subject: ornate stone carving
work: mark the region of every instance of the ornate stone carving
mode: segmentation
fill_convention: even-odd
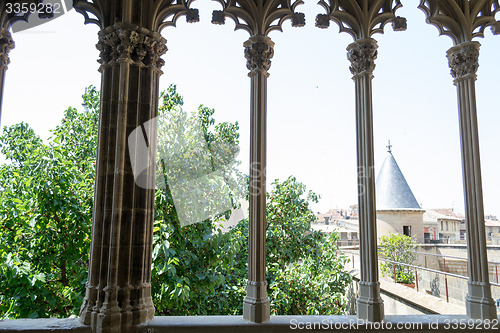
[[[402,6],[399,0],[366,1],[354,0],[320,0],[318,4],[326,10],[326,14],[319,14],[316,18],[316,26],[320,28],[327,28],[329,25],[329,20],[336,22],[339,26],[341,32],[347,32],[356,40],[368,38],[377,33],[383,33],[384,26],[388,23],[392,22],[393,30],[398,31],[406,30],[406,19],[395,15],[396,10]]]
[[[194,23],[199,22],[200,18],[199,17],[199,13],[198,9],[194,8],[190,8],[186,10],[186,22],[189,23]]]
[[[351,66],[349,68],[351,72],[354,75],[353,80],[360,75],[366,74],[371,76],[375,67],[375,60],[377,57],[377,44],[375,40],[370,38],[366,38],[355,42],[349,45],[347,49],[347,55],[348,59],[351,63]]]
[[[132,17],[125,21],[143,26],[147,26],[151,30],[159,33],[163,29],[168,26],[175,26],[177,21],[180,17],[185,16],[188,23],[199,22],[199,16],[198,9],[190,8],[193,0],[153,0],[131,1],[122,1],[123,4],[119,6],[111,6],[107,5],[107,1],[97,0],[73,0],[73,8],[84,16],[86,24],[91,23],[98,25],[102,30],[116,22],[116,18],[121,16],[124,12],[135,13]],[[150,25],[144,25],[144,22],[150,22]]]
[[[128,62],[140,66],[150,66],[157,69],[161,69],[165,62],[160,57],[167,52],[166,40],[157,33],[132,25],[127,25],[123,23],[118,23],[99,32],[99,41],[96,46],[100,53],[100,59],[97,61],[103,65],[118,62]]]
[[[271,38],[261,35],[256,35],[258,36],[251,37],[248,41],[244,43],[245,51],[245,57],[247,60],[247,68],[252,72],[257,70],[261,70],[268,71],[271,65],[271,59],[274,54],[273,48],[275,44],[269,39]]]
[[[392,22],[392,26],[394,31],[406,31],[407,29],[407,22],[406,18],[400,16],[396,16],[393,20]]]
[[[291,21],[292,19],[292,26],[295,27],[301,27],[305,26],[305,14],[303,13],[293,13],[292,16]]]
[[[212,14],[212,18],[211,23],[217,25],[221,25],[225,24],[225,15],[224,11],[220,10],[214,10]]]
[[[475,79],[476,77],[476,72],[479,66],[478,60],[479,58],[479,51],[480,43],[474,41],[472,42],[467,42],[451,48],[447,51],[447,55],[449,66],[451,69],[451,74],[455,80],[455,81],[471,77]]]
[[[8,54],[15,46],[15,44],[11,36],[10,32],[5,29],[1,28],[3,29],[0,29],[0,69],[6,69],[10,61]]]
[[[470,41],[476,37],[483,37],[486,27],[491,26],[493,33],[497,34],[500,23],[495,20],[495,15],[500,9],[499,0],[458,1],[460,2],[453,4],[446,1],[436,0],[421,0],[418,8],[424,11],[427,23],[431,24],[437,27],[441,35],[446,35],[452,38],[455,45]]]
[[[225,23],[226,16],[234,20],[236,24],[235,30],[241,29],[247,31],[251,36],[262,35],[267,35],[274,30],[282,31],[282,25],[286,20],[291,19],[293,27],[300,27],[305,25],[305,18],[304,14],[295,12],[295,8],[304,2],[301,0],[267,0],[263,1],[247,0],[214,0],[222,4],[223,10],[217,10],[213,12],[212,23],[220,25]]]
[[[329,15],[325,14],[318,14],[316,17],[316,19],[315,26],[319,28],[324,29],[328,28],[330,24],[330,19]]]

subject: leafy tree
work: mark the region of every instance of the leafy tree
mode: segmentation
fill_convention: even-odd
[[[244,244],[242,239],[235,239],[232,233],[222,234],[220,223],[229,217],[231,208],[236,207],[237,202],[241,199],[245,185],[245,178],[237,169],[238,164],[234,158],[239,140],[238,124],[225,122],[217,124],[213,118],[214,110],[201,105],[196,112],[190,116],[182,110],[183,100],[176,90],[176,86],[170,86],[168,90],[162,94],[161,98],[158,145],[160,188],[156,190],[156,198],[152,284],[155,305],[159,314],[170,315],[227,314],[235,306],[228,306],[223,296],[233,291],[232,286],[240,282],[240,277],[243,273],[239,272],[238,279],[234,279],[231,258],[238,253]],[[209,211],[209,216],[196,215],[196,208],[193,214],[180,217],[181,212],[191,206],[197,207],[202,211]],[[216,190],[222,185],[227,186],[228,205],[217,205],[222,195]],[[197,182],[193,188],[188,182],[202,178],[203,182]],[[181,181],[182,189],[174,192],[173,187]],[[203,194],[198,196],[193,198],[193,192]],[[211,178],[206,176],[214,175],[218,176]]]
[[[287,265],[298,261],[306,256],[317,256],[321,254],[321,242],[324,235],[319,232],[311,230],[311,224],[316,220],[316,216],[310,208],[310,203],[318,201],[319,197],[312,191],[306,192],[306,186],[298,181],[292,176],[283,182],[277,180],[272,183],[273,189],[267,196],[267,256],[268,263],[271,267],[276,264],[279,265]]]
[[[238,123],[225,122],[216,124],[213,118],[214,110],[200,105],[197,111],[189,115],[182,110],[182,98],[177,94],[175,86],[171,86],[167,92],[162,94],[163,102],[159,109],[158,126],[158,162],[157,183],[161,191],[157,194],[166,194],[170,209],[163,214],[175,216],[174,220],[183,226],[210,219],[215,220],[223,213],[229,214],[231,209],[244,197],[245,178],[238,169],[239,162],[234,158],[239,150],[238,146],[239,132]],[[171,100],[178,101],[172,104]]]
[[[278,315],[300,315],[341,314],[345,312],[347,304],[344,292],[351,281],[351,276],[344,270],[344,266],[348,259],[343,253],[337,253],[337,246],[338,234],[334,233],[328,236],[323,233],[311,230],[311,223],[317,219],[309,206],[311,202],[317,202],[318,196],[311,191],[307,192],[305,185],[297,181],[295,177],[290,177],[282,183],[277,180],[273,183],[273,190],[268,194],[267,215],[268,224],[267,233],[267,257],[269,294],[272,300],[272,313]]]
[[[415,252],[417,244],[411,237],[400,234],[390,234],[379,237],[379,253],[381,257],[392,261],[409,265],[413,265],[416,258],[416,254]],[[415,278],[414,274],[414,270],[410,267],[390,262],[381,262],[380,266],[383,274],[389,277],[396,279],[395,283],[402,283],[409,284],[414,283]]]
[[[301,260],[284,267],[280,267],[276,274],[275,280],[271,282],[272,313],[285,315],[337,315],[344,314],[347,309],[347,301],[345,294],[347,287],[352,280],[351,276],[343,269],[348,259],[345,255],[337,252],[338,234],[334,233],[329,236],[323,235],[319,243],[320,247],[317,251],[320,255],[313,255],[305,256]]]
[[[65,317],[76,313],[84,292],[84,285],[87,273],[86,260],[89,250],[94,181],[98,104],[99,94],[94,87],[89,87],[83,96],[86,112],[78,112],[73,108],[68,108],[60,125],[54,129],[48,143],[44,143],[27,124],[22,123],[5,128],[0,140],[0,150],[9,162],[0,166],[0,264],[0,313],[10,318],[60,316]]]
[[[0,151],[7,160],[0,168],[0,318],[42,317],[64,317],[77,314],[84,295],[87,273],[92,213],[99,106],[99,92],[91,85],[83,96],[85,113],[68,107],[61,124],[52,131],[52,136],[46,144],[25,122],[5,128],[0,140]],[[239,137],[237,123],[215,123],[213,110],[202,105],[191,116],[182,110],[183,100],[173,84],[161,95],[160,114],[166,135],[159,138],[160,156],[158,182],[161,186],[155,192],[155,213],[153,243],[152,287],[154,302],[158,315],[241,314],[248,270],[248,220],[243,220],[225,233],[220,225],[229,217],[230,209],[236,206],[248,187],[248,178],[238,171],[238,163],[235,158]],[[335,314],[344,312],[343,292],[351,277],[342,268],[347,258],[336,254],[336,235],[330,237],[309,228],[315,217],[309,206],[318,197],[291,176],[283,182],[275,181],[268,197],[267,261],[269,294],[273,300],[272,307],[273,314]],[[180,211],[192,205],[205,207],[221,196],[215,189],[221,186],[227,188],[228,205],[217,204],[203,216],[185,214],[181,219]],[[182,191],[178,185],[180,181],[201,179],[207,175],[216,175]],[[194,188],[203,195],[192,195]],[[179,206],[184,201],[190,204]]]
[[[310,230],[310,223],[316,219],[308,204],[317,197],[313,192],[306,193],[306,187],[291,176],[285,182],[273,181],[273,189],[268,195],[267,263],[268,273],[268,292],[272,300],[272,314],[343,314],[346,309],[345,289],[351,281],[351,276],[342,269],[347,259],[343,254],[337,254],[337,233],[328,237],[323,233]],[[178,238],[168,236],[168,241],[161,250],[168,259],[160,260],[164,273],[157,272],[154,284],[159,288],[164,288],[163,293],[155,292],[155,302],[160,314],[176,315],[227,314],[242,315],[242,300],[246,293],[246,282],[248,271],[248,220],[244,219],[227,233],[213,233],[209,237],[210,228],[209,224],[191,225],[180,229],[182,237]],[[186,253],[193,254],[193,249],[198,253],[203,253],[205,262],[201,264],[192,260]],[[204,229],[206,242],[200,241],[203,233]],[[192,257],[199,259],[199,254]]]
[[[228,218],[229,212],[221,212],[200,223],[183,226],[178,215],[178,202],[174,202],[170,185],[179,179],[194,178],[214,171],[216,166],[224,165],[224,179],[230,185],[233,208],[241,195],[243,177],[237,170],[238,163],[234,162],[235,147],[239,137],[237,123],[215,123],[212,109],[200,106],[197,113],[189,117],[182,110],[183,101],[173,85],[163,95],[160,112],[167,126],[159,124],[160,132],[169,134],[159,138],[160,155],[164,158],[158,163],[163,168],[159,174],[164,178],[166,188],[156,190],[156,208],[152,282],[154,301],[160,315],[242,314],[242,300],[246,293],[246,282],[248,271],[248,220],[244,220],[226,233],[222,233],[218,222]],[[268,194],[267,217],[267,257],[269,293],[277,297],[273,304],[273,314],[340,313],[344,310],[344,291],[351,277],[341,269],[346,259],[342,256],[336,257],[336,241],[311,230],[311,224],[316,218],[309,205],[319,199],[313,192],[306,192],[306,186],[292,177],[283,182],[274,181],[273,190]],[[300,285],[301,279],[289,279],[292,266],[295,273],[308,279],[309,283]],[[184,170],[181,173],[166,172],[164,163],[165,158],[173,170]],[[192,128],[201,128],[201,133],[193,132]],[[211,189],[205,187],[202,192],[210,193]],[[208,200],[213,200],[213,196],[205,195]],[[210,205],[204,201],[203,207]],[[182,196],[186,193],[175,193]]]

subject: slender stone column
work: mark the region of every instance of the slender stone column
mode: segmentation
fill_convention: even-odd
[[[10,51],[15,47],[15,45],[10,32],[4,28],[0,28],[0,125],[1,123],[2,108],[3,96],[4,85],[5,79],[5,73],[10,62],[9,56],[8,55]]]
[[[166,52],[166,40],[157,33],[130,23],[120,22],[101,30],[97,47],[100,51],[100,71],[102,75],[99,132],[90,266],[86,295],[80,313],[82,323],[92,326],[94,332],[128,332],[135,326],[153,318],[154,310],[151,295],[150,277],[152,244],[152,229],[154,213],[154,164],[143,175],[151,184],[145,188],[137,186],[132,170],[131,156],[144,156],[140,153],[130,154],[129,149],[144,149],[144,141],[134,145],[126,142],[132,131],[157,116],[158,102],[158,83],[163,62],[159,57]],[[146,128],[144,137],[146,149],[156,150],[156,129]]]
[[[375,322],[384,320],[384,310],[383,301],[380,296],[380,287],[378,269],[375,186],[374,165],[373,130],[372,87],[373,72],[377,55],[377,43],[371,36],[377,33],[383,33],[383,28],[386,24],[391,22],[394,31],[404,31],[406,27],[406,18],[396,16],[397,9],[401,7],[400,1],[388,0],[373,1],[355,0],[323,0],[318,3],[326,10],[326,14],[319,14],[316,19],[316,25],[320,28],[327,28],[331,19],[338,24],[341,32],[347,32],[355,39],[347,48],[347,56],[351,63],[350,69],[355,83],[358,184],[359,225],[360,233],[360,269],[361,277],[359,285],[359,293],[357,301],[357,314],[359,319]]]
[[[359,295],[357,301],[357,314],[360,319],[371,321],[380,321],[384,319],[384,312],[383,301],[380,296],[380,287],[378,269],[375,191],[373,134],[372,99],[372,82],[375,65],[374,61],[377,56],[377,42],[371,38],[364,38],[356,41],[348,46],[347,51],[348,58],[351,63],[350,69],[355,83],[356,105],[357,160],[358,174],[358,193],[360,236],[360,268],[361,278],[359,284]]]
[[[469,41],[450,48],[447,52],[451,74],[457,87],[460,131],[463,179],[465,203],[469,276],[468,285],[468,294],[466,298],[466,310],[469,317],[475,319],[497,319],[496,305],[492,298],[489,278],[483,204],[480,159],[476,104],[475,87],[476,73],[478,66],[480,42]]]
[[[217,0],[223,7],[222,11],[213,11],[212,24],[224,24],[226,15],[236,22],[236,30],[241,29],[246,31],[252,36],[244,44],[251,85],[250,171],[249,176],[250,185],[249,198],[249,248],[247,294],[243,301],[243,318],[256,323],[266,322],[270,317],[270,303],[267,293],[266,270],[266,149],[267,103],[267,79],[273,53],[274,44],[267,35],[270,31],[277,30],[282,31],[282,23],[290,18],[294,27],[304,26],[305,22],[304,14],[295,12],[295,7],[303,2],[299,0],[271,0],[267,1],[243,0]]]
[[[274,44],[269,37],[262,35],[255,35],[244,43],[247,66],[251,80],[250,159],[250,171],[249,175],[250,183],[249,208],[249,252],[247,294],[243,302],[243,317],[248,320],[259,323],[267,321],[270,317],[270,301],[267,295],[266,268],[266,146],[267,104],[267,79],[269,75],[267,71],[270,67]]]

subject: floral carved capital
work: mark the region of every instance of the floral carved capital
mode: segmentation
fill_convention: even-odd
[[[361,75],[367,75],[372,76],[373,71],[375,67],[375,60],[377,57],[377,50],[378,46],[375,40],[370,38],[366,38],[357,41],[349,45],[347,49],[347,57],[351,64],[349,68],[352,74],[354,79]]]
[[[123,23],[117,23],[100,31],[99,34],[99,40],[96,46],[100,53],[100,58],[98,61],[101,65],[105,65],[114,63],[125,62],[139,66],[145,66],[154,68],[160,70],[164,63],[161,56],[167,52],[166,41],[160,34],[134,25],[127,25]]]
[[[262,35],[257,35],[252,37],[244,43],[245,51],[245,57],[247,60],[247,67],[251,74],[259,70],[267,72],[271,65],[271,60],[274,54],[274,44],[269,37]]]
[[[452,77],[454,78],[456,82],[470,77],[474,79],[476,78],[476,73],[479,66],[478,60],[479,58],[479,53],[480,43],[473,41],[460,44],[451,48],[447,52],[447,56]]]
[[[6,69],[10,61],[8,54],[15,46],[15,44],[13,40],[9,31],[5,29],[1,28],[0,31],[0,69]]]

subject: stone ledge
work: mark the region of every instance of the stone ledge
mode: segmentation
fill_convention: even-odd
[[[91,333],[91,328],[80,323],[79,318],[66,318],[62,319],[50,318],[42,318],[40,319],[27,319],[5,320],[0,320],[0,332],[21,332],[25,333],[38,332],[66,332]]]
[[[380,280],[380,284],[382,299],[384,294],[391,296],[399,301],[399,302],[408,304],[418,309],[427,314],[446,315],[464,315],[466,312],[465,308],[459,306],[454,304],[448,303],[437,297],[421,292],[417,292],[416,290],[400,284],[397,284],[382,277]],[[354,281],[359,281],[360,277],[359,278],[360,272],[356,269],[350,271],[350,273],[353,277]]]
[[[401,302],[412,304],[413,306],[425,309],[428,313],[446,315],[456,315],[465,314],[466,310],[464,308],[454,304],[448,303],[437,297],[420,292],[418,292],[414,289],[382,279],[380,280],[382,292],[391,295],[396,298],[400,299]]]

